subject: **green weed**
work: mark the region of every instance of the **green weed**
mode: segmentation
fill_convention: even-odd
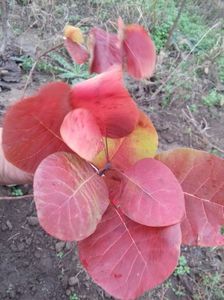
[[[203,97],[202,98],[202,103],[207,106],[209,107],[216,106],[220,106],[224,104],[223,101],[224,103],[224,94],[223,96],[220,92],[219,94],[215,89],[212,89],[209,93],[209,94]]]
[[[202,282],[200,285],[201,288],[204,296],[204,299],[208,299],[223,300],[224,298],[223,279],[223,275],[221,275],[216,272],[217,273],[211,274],[207,274],[202,277]],[[197,294],[195,294],[193,297],[194,300],[198,300],[202,298],[197,296],[199,295]]]
[[[77,297],[76,293],[74,293],[69,296],[69,300],[79,300],[78,295]]]
[[[88,72],[88,66],[86,65],[79,65],[69,61],[62,55],[57,53],[50,53],[48,58],[45,58],[41,60],[37,63],[36,68],[37,71],[49,74],[54,74],[59,78],[72,84],[78,82],[83,79],[87,79],[91,77]],[[29,72],[31,69],[34,63],[35,62],[33,58],[26,56],[21,57],[22,63],[22,67],[25,72]]]
[[[19,196],[23,196],[24,194],[22,190],[22,189],[17,186],[12,186],[11,188],[10,186],[10,191],[12,196],[18,197]]]
[[[180,256],[179,261],[178,267],[177,265],[175,272],[174,270],[174,275],[177,276],[182,276],[190,273],[190,269],[187,263],[187,261],[185,257],[186,256],[181,255],[183,256]]]
[[[64,254],[64,253],[65,252],[61,251],[57,253],[56,256],[61,259],[63,258]]]

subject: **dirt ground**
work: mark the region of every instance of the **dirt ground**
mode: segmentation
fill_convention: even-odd
[[[36,215],[35,206],[32,197],[25,200],[0,200],[0,300],[61,300],[66,299],[70,300],[85,299],[95,300],[114,299],[93,283],[80,264],[77,254],[75,243],[64,243],[49,236],[40,228]],[[201,104],[201,88],[195,89],[194,98],[190,103],[182,99],[182,92],[180,88],[173,87],[173,99],[178,98],[178,101],[171,101],[168,105],[164,105],[164,91],[159,92],[156,97],[152,97],[159,86],[155,76],[150,82],[138,82],[128,79],[127,84],[129,91],[142,110],[150,116],[159,134],[160,150],[164,150],[184,146],[205,150],[221,156],[224,156],[224,107],[215,106],[209,107]],[[210,248],[182,247],[182,254],[186,259],[187,263],[183,265],[183,274],[173,274],[163,285],[139,298],[143,300],[149,299],[156,300],[165,299],[172,300],[179,299],[183,300],[187,299],[202,300],[206,299],[215,300],[224,300],[224,248]],[[1,62],[0,68],[6,64],[11,64],[10,78],[5,79],[1,76],[0,85],[0,104],[1,124],[4,113],[8,106],[22,95],[27,76],[21,69],[18,62],[15,62],[14,57],[19,55],[13,43],[9,49],[6,60]],[[42,83],[51,80],[49,76],[35,72],[32,83],[28,90],[28,94],[37,89]],[[15,188],[3,186],[0,189],[0,197],[11,196]],[[32,194],[32,186],[25,185],[16,187],[25,195]],[[198,85],[200,87],[208,84],[206,77],[202,77]],[[23,49],[23,54],[34,50],[28,43],[28,49]],[[197,110],[190,110],[192,103],[197,106]]]

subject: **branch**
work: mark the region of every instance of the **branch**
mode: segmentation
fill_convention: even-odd
[[[45,51],[36,58],[36,60],[33,65],[29,73],[29,75],[26,81],[26,83],[23,90],[22,98],[24,97],[28,86],[31,81],[33,73],[37,65],[37,64],[41,58],[45,56],[49,53],[58,49],[64,46],[64,43],[61,43]]]
[[[152,100],[156,99],[155,98],[162,90],[166,85],[167,83],[180,68],[183,62],[185,62],[190,56],[194,51],[196,48],[209,33],[213,30],[220,25],[220,22],[218,22],[216,23],[206,31],[194,46],[191,50],[185,57],[169,75],[166,79],[154,93],[152,94],[151,99]]]
[[[7,46],[8,38],[8,4],[6,0],[0,0],[0,3],[2,15],[2,32],[3,36],[0,49],[0,55],[4,55]]]
[[[171,40],[173,33],[177,26],[177,24],[179,20],[184,7],[186,1],[184,0],[182,0],[182,1],[179,8],[177,16],[173,23],[172,27],[170,28],[169,33],[165,46],[165,48],[168,48],[170,45]]]
[[[0,201],[3,200],[19,200],[33,197],[33,194],[26,194],[28,195],[18,196],[2,196],[0,197]]]

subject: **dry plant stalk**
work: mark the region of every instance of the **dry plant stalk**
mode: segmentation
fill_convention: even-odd
[[[2,42],[0,48],[0,55],[3,56],[4,56],[7,45],[8,39],[9,28],[8,23],[8,4],[6,0],[0,0],[0,4],[2,15],[1,13],[2,25],[2,35],[3,33]]]

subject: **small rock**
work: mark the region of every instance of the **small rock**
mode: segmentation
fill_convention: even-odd
[[[12,223],[8,220],[7,219],[6,224],[9,230],[12,230],[13,228]]]
[[[56,252],[61,252],[65,246],[65,242],[61,241],[59,243],[58,241],[55,245],[55,248]]]
[[[15,244],[13,242],[10,246],[11,250],[14,252],[18,251],[18,250]]]
[[[4,231],[8,230],[8,226],[6,224],[2,223],[1,227],[2,231]]]
[[[78,278],[74,276],[72,277],[70,277],[68,282],[70,286],[75,286],[78,282]]]
[[[37,226],[39,223],[38,218],[35,216],[29,216],[31,217],[27,217],[28,224],[32,226]]]
[[[18,251],[22,251],[26,248],[25,247],[24,243],[20,243],[17,245]]]
[[[26,240],[26,244],[30,246],[32,242],[32,238],[28,237]]]
[[[66,295],[69,296],[71,293],[70,289],[67,289],[66,291]]]
[[[34,254],[34,255],[36,258],[40,258],[41,256],[41,252],[38,250],[36,250]]]
[[[23,267],[26,268],[29,266],[29,261],[28,260],[24,260],[23,263]]]

